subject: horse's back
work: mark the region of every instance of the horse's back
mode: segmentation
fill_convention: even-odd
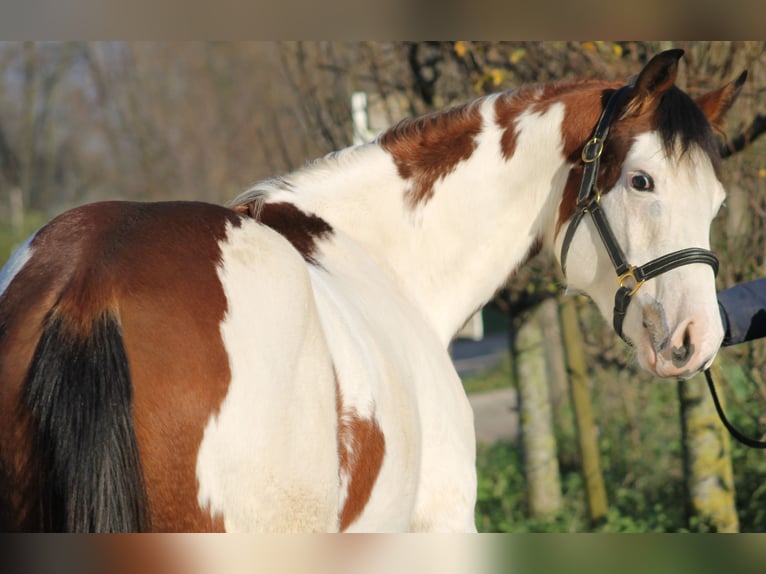
[[[431,378],[454,377],[447,354],[373,262],[336,248],[343,244],[322,221],[285,204],[264,206],[258,218],[212,205],[192,203],[115,203],[92,204],[67,212],[40,230],[0,275],[0,489],[0,528],[29,530],[314,531],[417,527],[419,514],[439,516],[423,493],[435,484],[438,497],[455,481],[438,470],[464,458],[439,445],[440,438],[464,430],[471,422],[460,399],[442,397],[436,410],[429,408]],[[99,508],[97,517],[86,512],[73,519],[70,507]],[[430,458],[422,453],[425,446],[437,453]],[[70,373],[61,381],[52,372]]]

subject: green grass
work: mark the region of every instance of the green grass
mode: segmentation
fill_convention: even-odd
[[[512,366],[509,353],[505,353],[497,367],[479,372],[463,380],[463,384],[467,393],[477,393],[510,387],[512,384],[512,377],[511,372]]]
[[[711,528],[703,521],[687,518],[678,402],[675,383],[662,382],[625,369],[620,370],[595,363],[591,375],[593,413],[598,427],[600,457],[609,507],[606,521],[597,525],[590,525],[576,439],[572,430],[563,430],[555,420],[563,500],[562,509],[550,518],[533,518],[528,514],[522,449],[518,444],[506,443],[477,446],[478,493],[475,522],[481,532],[704,532]],[[766,532],[766,457],[764,453],[732,442],[731,451],[738,511],[741,532]],[[511,384],[510,359],[506,358],[497,368],[466,379],[466,390],[479,392]],[[722,356],[723,369],[731,391],[747,399],[743,368]],[[728,406],[728,415],[745,429],[754,429],[756,425],[734,404]]]

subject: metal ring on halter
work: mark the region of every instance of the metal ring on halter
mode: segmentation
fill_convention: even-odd
[[[636,266],[631,266],[629,270],[618,277],[618,283],[619,287],[623,288],[629,288],[631,289],[628,294],[629,297],[632,297],[640,288],[645,282],[645,279],[639,280],[637,279],[635,274],[636,270]],[[631,288],[624,283],[629,279],[632,279],[635,285]]]
[[[584,213],[588,213],[592,212],[592,208],[596,206],[600,203],[602,196],[600,189],[596,189],[595,194],[591,199],[583,203],[583,205],[577,207]]]
[[[581,157],[583,162],[587,163],[591,163],[597,160],[601,155],[603,151],[604,147],[604,139],[595,136],[585,144],[581,153]],[[595,145],[595,154],[591,156],[592,155],[585,153],[591,150],[590,149]]]

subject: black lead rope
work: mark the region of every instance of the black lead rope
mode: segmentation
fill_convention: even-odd
[[[725,415],[715,388],[711,373],[709,369],[705,369],[705,375],[714,403],[715,407],[720,419],[726,428],[735,439],[748,447],[760,449],[766,449],[766,441],[759,441],[745,436],[732,425],[728,420]]]

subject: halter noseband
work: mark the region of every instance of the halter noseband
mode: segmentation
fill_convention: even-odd
[[[576,230],[586,213],[590,214],[615,269],[618,284],[613,315],[613,326],[616,333],[630,345],[630,341],[623,333],[623,322],[632,297],[646,281],[674,268],[693,263],[709,264],[717,275],[719,263],[717,258],[711,251],[700,248],[687,248],[661,256],[641,266],[636,266],[629,264],[611,229],[600,205],[601,195],[597,183],[600,159],[620,96],[628,90],[631,86],[623,86],[611,95],[597,124],[592,137],[583,147],[582,158],[585,167],[576,205],[576,210],[568,227],[563,242],[561,252],[561,262],[562,270],[566,275],[566,262],[568,251]]]

